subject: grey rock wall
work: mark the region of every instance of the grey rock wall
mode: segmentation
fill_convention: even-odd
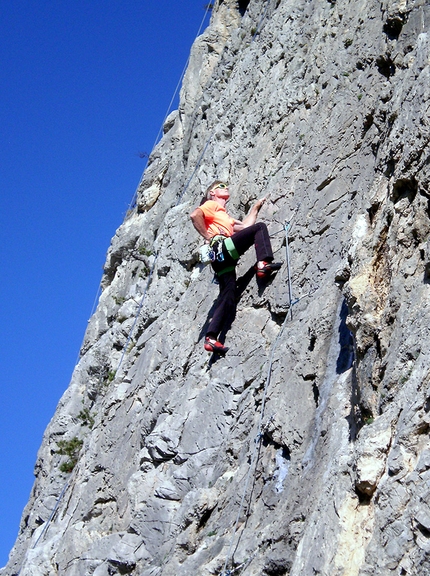
[[[423,0],[333,0],[327,1],[253,0],[249,2],[217,1],[209,28],[194,43],[178,110],[170,115],[139,186],[136,204],[116,233],[107,254],[99,305],[87,328],[80,361],[44,437],[35,467],[36,479],[8,565],[0,571],[1,576],[94,575],[178,576],[224,574],[311,576],[423,575],[430,572],[430,353],[429,349],[430,243],[430,118],[430,4]],[[255,281],[253,251],[242,258],[238,269],[242,291],[236,319],[226,338],[231,351],[217,360],[202,350],[203,332],[218,292],[209,268],[200,267],[195,253],[200,243],[188,217],[208,184],[217,177],[231,183],[230,211],[240,219],[258,196],[269,195],[260,217],[269,225],[277,260],[286,260],[284,223],[288,222],[292,303],[290,299],[287,264],[265,287]]]

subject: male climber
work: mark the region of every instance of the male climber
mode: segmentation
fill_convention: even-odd
[[[236,313],[236,266],[239,258],[253,245],[255,246],[257,261],[255,266],[257,277],[262,279],[267,278],[281,267],[280,263],[273,263],[273,253],[267,228],[263,222],[256,223],[257,216],[266,198],[262,198],[255,203],[243,221],[236,220],[229,216],[225,208],[226,204],[230,197],[228,185],[221,181],[215,181],[210,185],[200,206],[191,213],[190,217],[195,228],[217,254],[217,259],[211,263],[219,282],[220,293],[214,313],[207,330],[204,345],[205,350],[223,355],[229,350],[218,340],[220,332],[233,321]]]

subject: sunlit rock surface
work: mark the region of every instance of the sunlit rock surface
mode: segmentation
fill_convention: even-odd
[[[195,42],[182,89],[179,110],[169,116],[138,189],[136,204],[116,233],[107,254],[99,305],[87,328],[78,366],[45,434],[35,468],[36,479],[8,565],[0,572],[2,576],[93,575],[186,576],[234,573],[258,576],[351,576],[422,575],[430,573],[430,307],[430,149],[430,4],[423,0],[224,1],[215,3],[210,26]],[[218,177],[231,183],[230,213],[242,218],[257,197],[269,196],[260,216],[268,224],[277,258],[285,264],[270,284],[259,286],[251,269],[256,258],[250,250],[238,267],[242,290],[236,320],[227,335],[228,356],[215,359],[203,351],[202,338],[217,292],[210,269],[199,266],[196,253],[200,242],[188,216],[208,185]],[[288,229],[292,302],[286,262],[286,221]],[[83,446],[60,455],[59,444],[70,448],[75,437]]]

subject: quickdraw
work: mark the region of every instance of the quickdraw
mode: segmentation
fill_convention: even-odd
[[[223,242],[226,237],[222,235],[216,235],[210,240],[209,244],[205,244],[199,248],[199,260],[204,264],[224,261],[223,246]]]

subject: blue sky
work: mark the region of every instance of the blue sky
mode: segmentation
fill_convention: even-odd
[[[206,0],[61,0],[4,0],[0,8],[0,229],[2,274],[0,300],[3,335],[0,354],[0,566],[5,565],[18,532],[20,518],[33,484],[33,470],[43,433],[70,379],[98,289],[107,248],[131,201],[145,165],[139,153],[150,152],[189,54],[190,48],[205,15]]]

